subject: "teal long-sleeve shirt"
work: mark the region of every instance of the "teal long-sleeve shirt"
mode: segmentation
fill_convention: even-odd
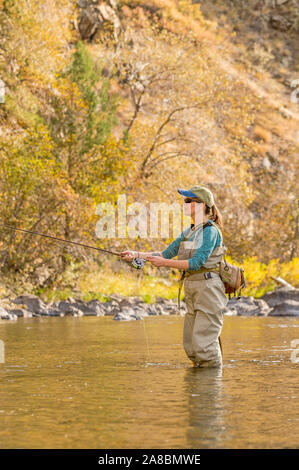
[[[203,231],[200,236],[199,241],[200,239],[199,247],[195,251],[192,258],[189,259],[189,270],[198,270],[204,264],[217,246],[221,245],[221,238],[217,229],[215,226],[207,226]],[[178,254],[180,244],[191,231],[191,227],[184,230],[183,231],[176,240],[175,240],[161,253],[164,258],[170,259],[174,257]],[[194,239],[195,235],[191,235],[188,239],[191,243]]]

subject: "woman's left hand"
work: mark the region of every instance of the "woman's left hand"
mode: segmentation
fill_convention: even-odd
[[[157,267],[161,267],[166,266],[166,264],[167,260],[163,257],[157,256],[152,256],[150,255],[145,258],[155,266]]]

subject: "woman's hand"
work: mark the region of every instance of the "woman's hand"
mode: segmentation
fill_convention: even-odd
[[[135,252],[130,250],[128,250],[120,252],[120,256],[126,261],[134,261],[132,260],[136,257],[136,253]]]
[[[167,266],[167,262],[168,260],[163,257],[157,256],[148,255],[146,259],[147,259],[147,261],[151,262],[154,266],[159,267]]]

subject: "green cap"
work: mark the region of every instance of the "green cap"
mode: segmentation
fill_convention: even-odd
[[[212,207],[214,204],[214,200],[213,193],[207,188],[202,186],[196,185],[194,186],[188,190],[180,189],[178,189],[178,192],[185,197],[191,197],[189,198],[196,197],[203,201],[208,207]]]

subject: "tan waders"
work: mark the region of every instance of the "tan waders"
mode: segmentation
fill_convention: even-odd
[[[219,342],[219,338],[223,324],[223,316],[222,311],[229,301],[225,293],[225,287],[217,271],[222,257],[225,253],[226,249],[222,242],[211,254],[205,264],[201,267],[199,271],[185,271],[185,283],[184,287],[187,312],[184,320],[183,343],[186,354],[195,365],[201,367],[213,367],[222,365],[222,356]],[[196,245],[196,238],[198,241],[198,236],[202,236],[202,224],[194,229],[195,236],[194,247],[190,246],[190,242],[184,241],[180,243],[178,254],[178,259],[187,259],[192,258],[196,248],[201,245]]]

